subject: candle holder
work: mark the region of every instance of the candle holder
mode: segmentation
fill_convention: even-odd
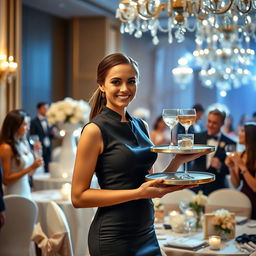
[[[221,237],[219,236],[213,235],[209,237],[209,241],[210,249],[213,250],[220,250],[221,242]]]

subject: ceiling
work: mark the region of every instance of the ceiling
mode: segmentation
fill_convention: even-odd
[[[101,15],[114,18],[115,16],[115,11],[117,8],[120,0],[22,0],[22,3],[33,8],[40,10],[53,15],[65,18],[70,18],[76,16],[90,16]]]

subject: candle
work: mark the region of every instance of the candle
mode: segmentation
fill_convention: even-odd
[[[194,212],[193,211],[188,209],[188,210],[185,211],[186,218],[187,217],[193,217],[194,216]]]
[[[62,175],[62,179],[63,177],[64,179],[68,177],[68,174],[67,173],[63,173]]]
[[[209,239],[210,249],[215,250],[219,250],[220,248],[221,243],[221,239],[220,236],[218,236],[212,235],[214,236],[210,236]]]
[[[70,183],[66,183],[62,185],[61,190],[62,199],[66,200],[69,199],[70,199],[71,195],[71,185]]]
[[[170,217],[174,217],[179,215],[179,212],[174,210],[170,212],[169,215]]]

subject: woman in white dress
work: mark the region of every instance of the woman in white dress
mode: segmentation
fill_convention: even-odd
[[[1,131],[0,136],[0,158],[2,163],[3,175],[3,182],[5,186],[5,194],[14,194],[23,196],[29,198],[31,197],[31,191],[29,181],[29,175],[32,175],[38,167],[42,165],[42,159],[40,156],[36,158],[31,149],[26,136],[29,129],[29,118],[27,114],[22,110],[13,110],[8,113],[4,120]],[[37,144],[34,150],[39,150],[41,146]]]

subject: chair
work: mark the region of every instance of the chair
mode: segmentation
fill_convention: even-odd
[[[43,256],[51,255],[68,256],[73,256],[73,252],[70,234],[70,231],[68,223],[62,209],[54,202],[52,201],[48,203],[46,215],[47,217],[46,226],[41,227],[40,223],[37,224],[32,236],[32,240],[37,244],[38,248],[40,248]]]
[[[31,244],[31,236],[37,219],[38,211],[37,204],[30,199],[21,196],[15,195],[5,195],[4,198],[6,209],[5,216],[6,214],[6,221],[3,227],[0,232],[0,256],[27,256],[30,254]]]
[[[183,190],[175,191],[171,193],[166,194],[164,197],[160,198],[160,204],[161,202],[164,206],[164,215],[167,215],[169,211],[174,210],[178,211],[180,210],[179,207],[180,201],[189,202],[190,202],[195,194],[192,190],[186,189]]]
[[[209,194],[208,198],[208,202],[206,206],[206,213],[209,213],[218,209],[219,209],[223,208],[235,213],[235,215],[240,216],[245,216],[249,218],[251,217],[251,212],[252,206],[249,198],[242,192],[236,190],[230,189],[219,189]]]

